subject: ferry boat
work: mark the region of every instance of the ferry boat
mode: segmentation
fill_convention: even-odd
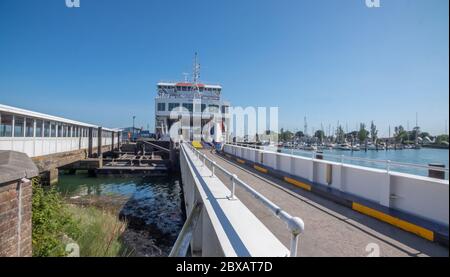
[[[209,84],[200,82],[200,65],[197,60],[197,54],[195,54],[193,69],[193,76],[191,81],[187,80],[176,82],[168,82],[166,81],[157,83],[157,94],[155,100],[155,131],[157,139],[178,142],[182,140],[220,144],[224,142],[228,137],[230,121],[229,111],[230,103],[222,99],[222,86],[218,84]],[[171,127],[175,124],[179,124],[181,130],[176,134],[171,133]],[[189,120],[189,124],[180,121],[187,117]],[[210,131],[205,133],[205,129]]]

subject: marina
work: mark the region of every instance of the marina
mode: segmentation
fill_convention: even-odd
[[[104,212],[126,224],[118,241],[126,255],[139,256],[203,257],[214,256],[232,257],[237,256],[367,256],[365,245],[375,242],[384,256],[448,256],[448,149],[425,148],[420,145],[389,144],[390,139],[375,143],[336,142],[332,143],[306,143],[298,144],[287,141],[276,143],[262,143],[255,137],[253,141],[236,137],[230,121],[238,115],[230,113],[231,103],[223,99],[221,85],[199,82],[200,66],[195,54],[192,79],[181,82],[158,82],[156,86],[155,107],[155,134],[135,129],[112,129],[0,104],[0,144],[6,165],[23,163],[30,167],[18,182],[24,186],[34,177],[56,187],[66,205],[76,209],[94,208]],[[319,137],[306,137],[312,142]],[[344,239],[350,232],[352,239]]]
[[[399,165],[392,164],[391,170],[423,176],[428,176],[428,165],[436,164],[440,164],[447,168],[449,167],[449,149],[441,149],[423,148],[419,150],[408,149],[402,150],[387,150],[355,151],[349,151],[337,149],[327,149],[321,150],[323,153],[324,159],[337,162],[340,162],[343,156],[346,163],[376,168],[385,168],[387,161],[398,162]],[[299,149],[282,149],[282,153],[292,153],[299,156],[310,157],[312,152],[308,151],[303,151]],[[448,180],[448,170],[445,175]],[[267,148],[270,150],[277,150],[274,148]]]
[[[418,268],[439,271],[450,256],[449,6],[450,0],[340,0],[233,1],[183,0],[150,1],[146,0],[87,1],[83,0],[34,1],[0,0],[0,277],[12,275],[112,275],[211,275],[304,275],[310,269],[335,275],[356,273],[386,275],[387,266],[370,264],[391,262],[406,275]],[[354,268],[355,261],[363,263],[363,271]]]

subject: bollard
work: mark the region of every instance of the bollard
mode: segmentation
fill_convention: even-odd
[[[431,167],[438,168],[442,168],[442,170],[430,168],[428,170],[428,177],[440,179],[445,179],[445,166],[444,164],[432,163],[428,165]]]

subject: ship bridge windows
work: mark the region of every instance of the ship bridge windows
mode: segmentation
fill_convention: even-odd
[[[179,106],[180,108],[180,103],[169,103],[168,108],[169,111],[176,110]]]
[[[193,110],[193,104],[191,103],[183,103],[183,107],[189,111],[190,112],[194,111]]]
[[[229,107],[224,105],[224,106],[221,107],[221,110],[223,114],[224,114],[228,113],[229,109]]]
[[[12,135],[12,128],[13,116],[11,115],[2,113],[1,115],[0,113],[0,137],[11,137]]]
[[[166,104],[164,103],[158,103],[157,106],[157,111],[165,111],[166,107],[165,109]]]

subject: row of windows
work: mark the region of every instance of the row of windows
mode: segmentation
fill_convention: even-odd
[[[168,106],[168,111],[172,111],[175,109],[180,107],[180,103],[169,103]],[[182,106],[190,112],[194,111],[193,110],[193,104],[191,103],[183,103]],[[166,111],[166,103],[158,103],[157,106],[157,111]],[[209,111],[214,112],[218,112],[219,108],[219,105],[210,104],[209,107]],[[221,112],[223,113],[227,113],[228,111],[228,106],[222,106]],[[206,107],[207,107],[206,104],[201,104],[200,109],[202,112],[205,111]]]
[[[175,86],[177,87],[171,86],[159,86],[159,89],[174,90],[175,88],[175,91],[194,91],[194,87],[186,86]],[[200,92],[207,92],[220,93],[221,89],[217,88],[212,88],[200,87],[198,88]]]
[[[57,122],[47,121],[38,119],[28,118],[21,116],[3,113],[0,113],[0,137],[89,137],[89,128]],[[111,132],[103,131],[103,137],[110,137],[112,136]],[[93,137],[97,137],[97,130],[94,130]]]

